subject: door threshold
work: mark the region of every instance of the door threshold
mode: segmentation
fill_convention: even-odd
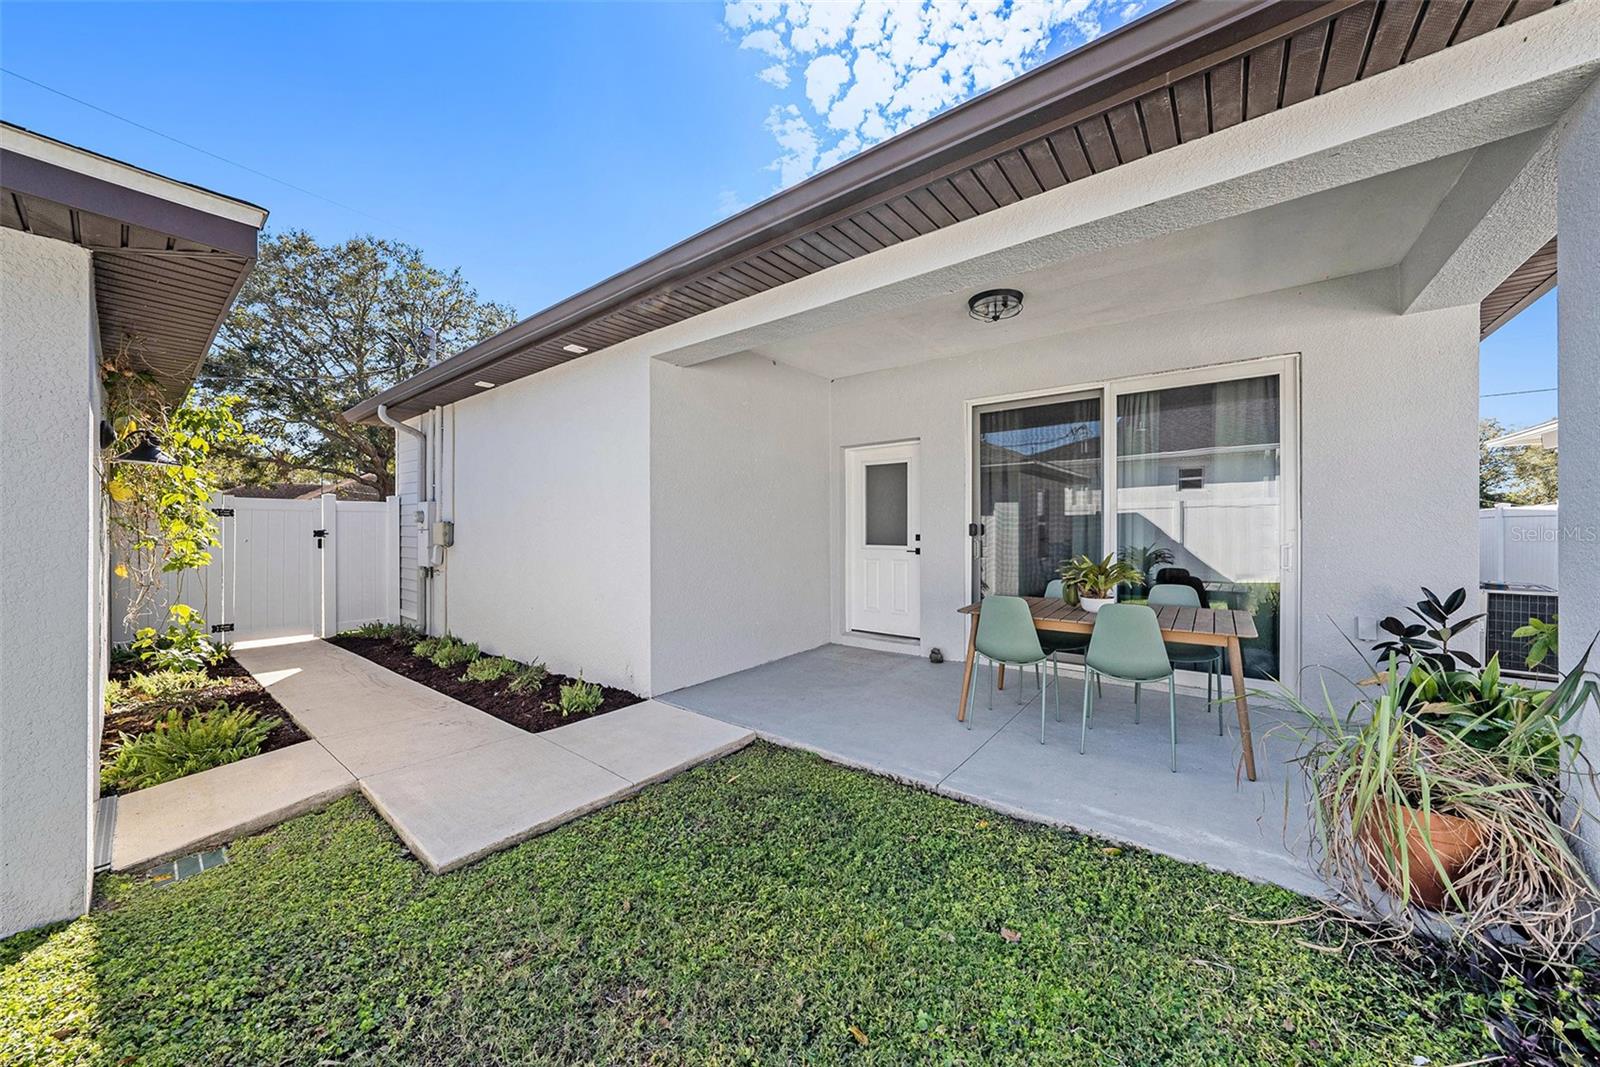
[[[848,630],[841,633],[837,639],[838,643],[851,646],[920,656],[921,646],[921,638],[884,634],[868,631]]]

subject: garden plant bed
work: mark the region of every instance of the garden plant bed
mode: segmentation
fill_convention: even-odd
[[[103,765],[114,761],[117,747],[125,737],[134,738],[150,732],[174,708],[187,714],[209,709],[220,703],[254,712],[262,718],[276,718],[280,722],[261,742],[260,753],[269,752],[311,739],[296,724],[279,702],[246,670],[229,655],[219,663],[205,668],[205,674],[217,681],[215,685],[156,698],[106,707],[99,754]],[[110,682],[125,682],[137,673],[155,674],[136,662],[114,664],[108,672]],[[102,791],[108,794],[124,791],[108,786]]]
[[[509,689],[510,677],[492,682],[464,681],[465,666],[442,667],[412,653],[408,643],[387,638],[342,634],[327,639],[333,644],[529,732],[541,732],[642,702],[645,698],[623,689],[601,686],[603,699],[598,709],[587,716],[565,716],[553,705],[558,698],[561,686],[576,679],[552,671],[537,689],[515,692]]]

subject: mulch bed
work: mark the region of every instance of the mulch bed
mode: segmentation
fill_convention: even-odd
[[[579,721],[577,717],[563,717],[559,710],[549,706],[558,700],[561,685],[576,679],[552,671],[538,690],[514,692],[507,689],[511,676],[495,682],[462,681],[465,665],[441,669],[428,660],[412,655],[409,645],[383,638],[338,635],[327,639],[330,643],[375,662],[393,671],[529,732],[537,733]],[[589,718],[638,703],[646,698],[623,689],[602,686],[603,703]]]
[[[114,757],[114,751],[123,734],[133,737],[152,731],[172,708],[181,708],[190,711],[206,710],[223,701],[234,707],[246,707],[265,717],[277,717],[281,723],[262,741],[261,752],[268,752],[310,739],[295,723],[279,702],[229,655],[220,663],[206,669],[209,676],[227,681],[222,685],[139,704],[108,709],[105,713],[101,744],[101,759],[108,764]],[[138,664],[116,664],[109,670],[109,677],[114,680],[125,680],[140,669]]]

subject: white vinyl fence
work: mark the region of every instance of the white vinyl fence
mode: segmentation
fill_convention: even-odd
[[[1555,505],[1523,506],[1499,505],[1480,510],[1480,578],[1484,584],[1558,589],[1557,563],[1559,532],[1557,509]]]
[[[399,509],[396,496],[384,501],[341,501],[327,494],[318,500],[304,501],[218,496],[213,502],[221,526],[221,544],[213,548],[211,566],[168,576],[162,592],[138,620],[127,621],[127,581],[113,577],[111,631],[118,642],[130,641],[137,627],[164,625],[169,605],[182,601],[201,613],[220,636],[230,641],[300,635],[326,636],[373,621],[398,622]]]

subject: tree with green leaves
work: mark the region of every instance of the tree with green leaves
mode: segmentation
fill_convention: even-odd
[[[1479,429],[1480,459],[1480,507],[1492,507],[1500,503],[1523,505],[1554,503],[1557,499],[1558,487],[1557,473],[1558,459],[1556,452],[1536,446],[1513,448],[1490,448],[1487,442],[1506,433],[1505,427],[1496,419],[1481,419]]]
[[[326,247],[303,231],[289,231],[263,239],[258,262],[217,339],[197,387],[202,393],[243,395],[242,419],[260,444],[234,454],[246,475],[260,481],[278,481],[300,472],[367,479],[383,496],[394,492],[394,440],[390,429],[353,424],[341,414],[352,405],[428,367],[432,352],[449,355],[497,333],[516,321],[511,307],[482,300],[457,270],[446,271],[427,264],[418,248],[396,241],[364,236]]]

